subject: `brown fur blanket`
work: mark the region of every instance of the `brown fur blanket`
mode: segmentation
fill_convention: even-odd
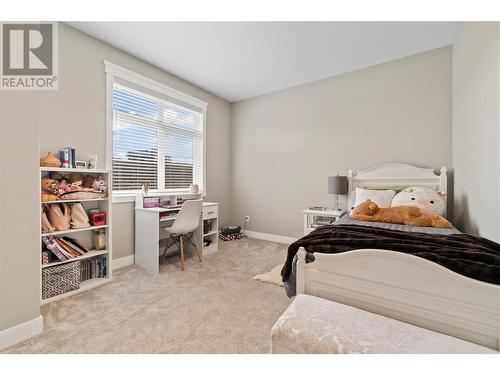
[[[318,252],[323,253],[339,253],[359,249],[379,249],[395,251],[413,255],[432,261],[460,274],[478,280],[500,285],[500,244],[483,238],[465,234],[444,235],[415,233],[371,227],[338,224],[320,227],[290,245],[285,263],[281,272],[283,282],[287,281],[290,275],[294,257],[300,247],[304,247],[308,253]]]

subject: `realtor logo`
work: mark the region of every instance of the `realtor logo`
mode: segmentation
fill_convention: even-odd
[[[1,64],[0,89],[7,90],[53,90],[58,88],[57,65],[57,23],[3,23],[1,26]]]

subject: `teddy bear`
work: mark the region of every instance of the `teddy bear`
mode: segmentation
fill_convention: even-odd
[[[427,215],[437,215],[444,216],[446,211],[445,191],[439,190],[437,191],[427,187],[411,187],[403,190],[395,195],[391,203],[391,207],[406,206],[415,206],[420,208],[422,214]]]
[[[50,152],[49,151],[45,157],[40,158],[40,166],[49,167],[61,167],[62,164],[60,160],[54,153]]]
[[[48,178],[42,178],[41,183],[41,201],[44,202],[58,200],[60,191],[58,182],[56,180]]]
[[[104,176],[100,176],[96,178],[93,183],[92,186],[95,191],[101,192],[105,192],[107,191],[107,187],[106,182]]]
[[[451,223],[439,215],[434,214],[430,215],[424,215],[419,207],[413,206],[401,206],[386,208],[381,208],[375,203],[368,199],[367,200],[355,207],[351,216],[352,220],[368,221],[372,221],[425,227],[452,228]]]

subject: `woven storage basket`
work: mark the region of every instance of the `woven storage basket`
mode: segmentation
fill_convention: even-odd
[[[52,297],[75,290],[80,289],[80,262],[75,261],[64,264],[45,268],[42,269],[42,299],[46,299]]]

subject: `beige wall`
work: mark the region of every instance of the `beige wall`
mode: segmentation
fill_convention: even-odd
[[[500,23],[466,23],[459,29],[453,48],[453,165],[455,173],[455,220],[459,227],[467,232],[480,235],[496,241],[500,241],[500,109]]]
[[[87,35],[65,24],[59,24],[59,90],[52,92],[43,92],[40,96],[40,152],[55,151],[70,145],[76,148],[80,155],[99,154],[98,167],[105,168],[105,77],[103,60],[109,61],[198,98],[208,103],[207,124],[207,200],[220,202],[220,218],[221,224],[227,223],[230,216],[230,196],[231,192],[230,165],[230,103],[171,75],[126,53]],[[113,259],[133,254],[134,230],[133,203],[116,203],[113,208]]]
[[[394,61],[237,103],[233,107],[232,117],[233,177],[233,222],[242,222],[245,215],[250,215],[249,230],[293,237],[301,237],[303,225],[301,210],[311,205],[331,205],[332,197],[327,194],[327,176],[337,174],[345,174],[349,168],[357,169],[390,162],[404,162],[426,167],[451,167],[451,47],[446,47]]]
[[[40,190],[38,156],[38,94],[31,92],[0,91],[0,331],[39,317],[40,289],[40,207],[39,194]]]

